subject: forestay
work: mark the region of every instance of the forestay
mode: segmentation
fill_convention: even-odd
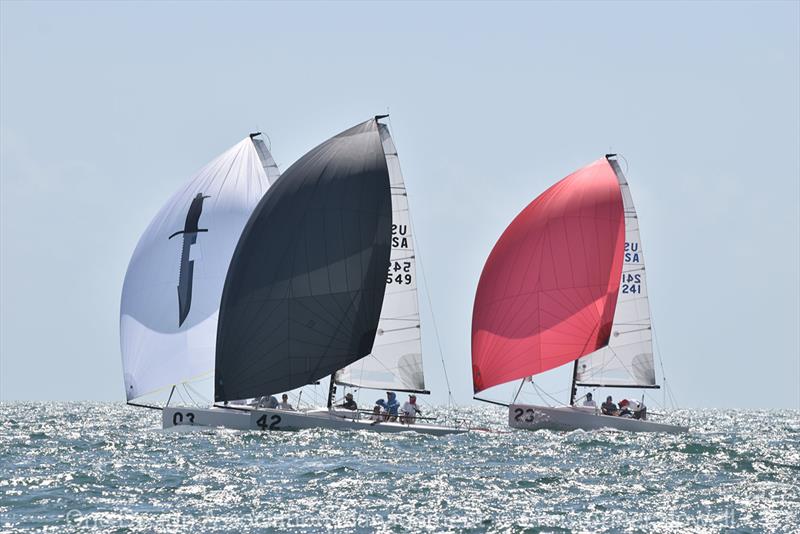
[[[278,174],[274,161],[264,145],[261,160],[252,140],[249,136],[205,166],[163,206],[142,235],[130,261],[123,285],[120,315],[120,338],[126,395],[129,400],[213,371],[218,311],[223,285],[230,260],[240,234],[253,209]]]
[[[335,376],[336,383],[359,387],[421,392],[425,390],[421,345],[421,336],[417,284],[416,261],[408,199],[395,145],[386,125],[378,124],[382,144],[388,167],[392,198],[391,257],[386,278],[386,290],[373,349],[370,355],[338,371]]]
[[[618,178],[622,194],[625,217],[625,232],[624,261],[619,294],[610,338],[608,346],[581,358],[578,362],[576,380],[579,385],[647,386],[656,384],[653,353],[650,310],[647,292],[646,275],[637,215],[628,183],[616,160],[608,159]]]

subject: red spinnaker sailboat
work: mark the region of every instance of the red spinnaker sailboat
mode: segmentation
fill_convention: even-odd
[[[574,407],[577,385],[616,387],[656,387],[652,361],[649,308],[643,280],[644,272],[636,214],[625,177],[611,154],[576,171],[546,190],[523,210],[503,232],[486,261],[476,293],[472,325],[472,364],[474,393],[511,381],[520,380],[574,362],[573,380],[569,407],[558,408],[511,404],[509,418],[511,426],[527,428],[597,428],[638,423],[645,430],[671,431],[652,422],[604,416]],[[606,383],[589,383],[598,379]]]

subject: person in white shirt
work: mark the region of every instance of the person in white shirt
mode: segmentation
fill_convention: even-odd
[[[593,400],[592,393],[588,393],[587,392],[585,401],[583,402],[583,406],[588,407],[596,407],[596,402]]]
[[[416,396],[412,394],[413,395],[409,395],[409,400],[402,405],[400,412],[400,422],[403,423],[410,424],[414,423],[417,414],[421,414],[421,411],[416,403]]]
[[[278,405],[277,407],[282,410],[285,410],[294,411],[294,409],[288,400],[288,394],[283,394],[282,396],[282,400]]]

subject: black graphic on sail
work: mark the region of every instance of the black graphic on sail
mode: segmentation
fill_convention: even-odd
[[[193,267],[194,261],[190,260],[190,247],[196,243],[198,232],[207,232],[208,229],[198,229],[204,198],[210,198],[199,192],[193,199],[189,208],[185,222],[184,230],[175,232],[168,239],[183,234],[183,242],[179,272],[178,296],[179,308],[179,327],[183,324],[190,311],[192,297]]]
[[[217,333],[215,391],[215,401],[241,399],[285,391],[311,383],[371,353],[386,286],[386,267],[390,259],[391,199],[388,169],[375,119],[346,130],[310,151],[283,173],[257,205],[241,236],[231,262],[223,290]]]

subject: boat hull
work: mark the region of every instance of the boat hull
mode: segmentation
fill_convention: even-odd
[[[534,405],[512,404],[509,408],[509,424],[512,428],[532,430],[545,429],[562,431],[612,429],[633,432],[661,432],[674,434],[688,432],[688,426],[673,425],[624,417],[602,415],[596,408],[570,407],[547,407]]]
[[[179,427],[220,427],[241,430],[292,431],[310,428],[325,428],[339,430],[364,430],[383,433],[414,432],[431,435],[443,435],[464,433],[469,429],[427,424],[407,424],[396,422],[375,422],[360,417],[357,412],[317,410],[307,412],[272,409],[211,407],[207,408],[165,407],[162,413],[162,424],[164,429]]]

